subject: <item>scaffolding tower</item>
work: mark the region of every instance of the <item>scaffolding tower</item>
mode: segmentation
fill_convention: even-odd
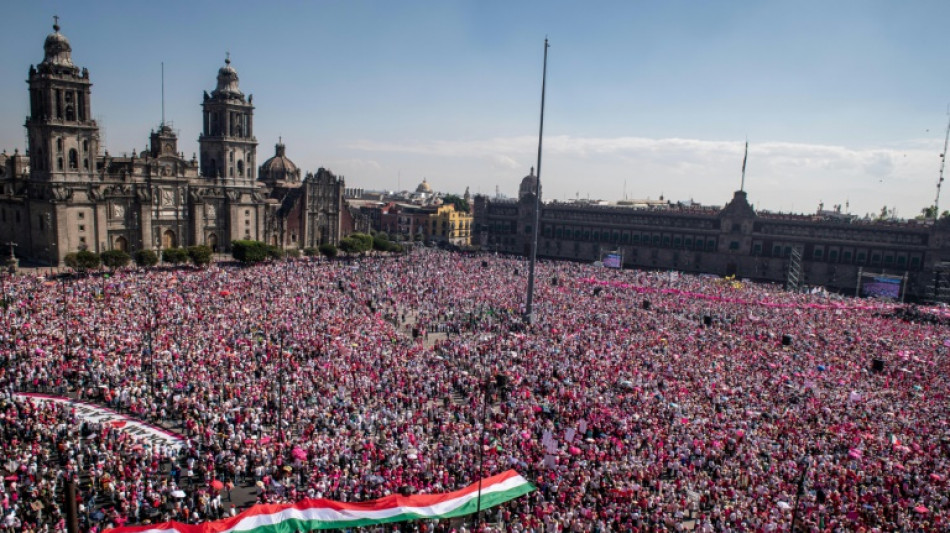
[[[802,254],[801,249],[797,247],[793,247],[790,252],[786,282],[786,290],[792,292],[796,292],[800,291],[804,283],[804,278],[802,266]]]

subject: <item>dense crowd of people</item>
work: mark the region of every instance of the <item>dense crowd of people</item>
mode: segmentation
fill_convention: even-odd
[[[288,502],[310,497],[359,502],[393,494],[448,492],[512,467],[536,485],[537,491],[484,513],[496,529],[519,532],[694,531],[780,532],[785,531],[945,531],[950,528],[948,394],[949,328],[943,323],[903,320],[892,304],[820,294],[790,294],[773,286],[664,272],[621,271],[571,263],[538,263],[535,325],[522,322],[527,264],[516,258],[457,254],[423,249],[405,255],[333,261],[296,260],[249,267],[221,264],[204,269],[147,270],[54,279],[29,274],[6,278],[0,325],[0,431],[4,444],[0,531],[65,531],[64,490],[74,481],[82,530],[173,520],[194,523],[234,514],[231,490],[252,486],[258,502]],[[40,392],[83,400],[167,427],[185,440],[181,449],[146,443],[114,426],[84,421],[74,409],[18,393]],[[421,522],[409,526],[420,531],[447,531],[458,523]]]

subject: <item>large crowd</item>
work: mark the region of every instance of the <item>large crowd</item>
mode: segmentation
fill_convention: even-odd
[[[695,531],[753,532],[946,531],[950,528],[950,463],[948,325],[895,317],[893,304],[821,294],[790,294],[774,286],[665,272],[620,271],[572,263],[540,262],[537,271],[535,324],[522,322],[528,264],[513,258],[422,250],[403,255],[332,261],[296,260],[249,267],[221,264],[203,269],[158,269],[58,278],[27,274],[5,278],[0,327],[1,532],[65,532],[65,489],[75,482],[81,530],[172,520],[194,523],[234,514],[231,491],[250,486],[258,502],[288,502],[310,497],[359,502],[393,494],[448,492],[513,467],[538,489],[484,514],[493,529],[518,532]],[[70,407],[19,394],[28,391],[71,397],[162,425],[185,439],[181,449],[146,443],[112,425],[86,421]],[[381,528],[426,531],[471,530],[471,524],[442,521]]]

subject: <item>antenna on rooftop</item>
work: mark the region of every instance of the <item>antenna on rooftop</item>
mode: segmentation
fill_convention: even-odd
[[[162,107],[161,126],[164,127],[165,123],[165,104],[164,81],[164,62],[161,62],[161,101]]]

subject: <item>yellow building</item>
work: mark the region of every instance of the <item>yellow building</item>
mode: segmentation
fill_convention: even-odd
[[[460,246],[467,246],[471,244],[471,231],[473,219],[471,213],[456,211],[454,204],[444,204],[429,215],[427,238],[432,241],[439,242],[446,242]]]

